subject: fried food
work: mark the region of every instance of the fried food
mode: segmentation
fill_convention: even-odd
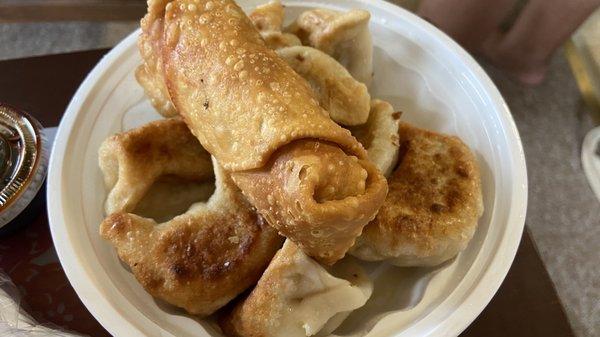
[[[419,129],[399,121],[400,115],[388,102],[371,98],[367,88],[373,76],[373,56],[368,11],[354,10],[344,13],[323,9],[306,10],[284,31],[284,6],[277,0],[258,7],[247,17],[233,0],[148,0],[148,12],[142,21],[142,32],[138,44],[143,60],[135,76],[156,109],[167,118],[106,139],[99,151],[100,166],[110,191],[105,206],[108,215],[100,225],[100,235],[115,246],[120,259],[127,264],[140,284],[153,296],[200,316],[210,315],[253,286],[220,316],[219,324],[229,337],[302,337],[330,335],[352,311],[366,304],[373,290],[373,283],[347,253],[367,261],[387,261],[399,266],[434,266],[454,257],[470,242],[483,210],[479,169],[474,155],[459,139]]]
[[[184,122],[179,117],[171,120],[149,123],[140,128],[108,138],[101,145],[99,151],[99,164],[104,176],[105,184],[110,190],[105,205],[105,214],[111,214],[119,211],[124,212],[132,212],[158,179],[165,176],[175,176],[184,178],[191,181],[209,181],[213,179],[214,175],[210,156],[190,132]]]
[[[267,31],[281,31],[282,29],[285,15],[284,8],[280,0],[274,0],[264,4],[256,7],[248,16],[254,25],[256,29],[260,32]]]
[[[297,46],[301,45],[300,39],[296,36],[292,34],[282,32],[284,17],[284,7],[279,0],[274,0],[258,7],[248,16],[258,31],[268,47],[272,49],[277,49],[292,46]]]
[[[316,335],[323,336],[328,335],[340,325],[351,311],[364,305],[372,293],[373,286],[363,269],[349,261],[343,260],[334,266],[332,270],[327,270],[305,254],[288,239],[283,247],[276,255],[254,289],[247,298],[241,300],[232,311],[221,319],[220,324],[227,335],[233,337],[303,337]]]
[[[466,145],[458,138],[419,129],[406,123],[401,123],[399,131],[400,153],[398,166],[388,180],[390,191],[375,220],[368,224],[352,249],[351,254],[365,260],[372,261],[386,260],[398,266],[430,266],[437,265],[454,257],[467,246],[477,227],[477,222],[483,211],[480,174],[476,158]]]
[[[368,160],[366,151],[350,133],[331,120],[328,113],[319,105],[308,83],[297,74],[265,44],[251,22],[233,0],[215,1],[178,0],[170,2],[163,9],[150,0],[148,18],[164,17],[164,33],[161,47],[165,78],[172,102],[191,130],[204,146],[231,175],[246,197],[278,231],[295,242],[307,253],[322,262],[331,264],[343,257],[366,223],[373,219],[385,198],[387,187],[385,179]],[[329,158],[336,159],[338,164],[347,170],[345,174],[334,175],[327,172],[334,163]],[[308,192],[315,189],[326,191],[318,202]],[[314,235],[310,232],[315,228],[319,230],[324,235]],[[279,156],[285,156],[290,164],[285,165]],[[309,175],[297,174],[310,171]],[[299,195],[305,200],[296,200]]]
[[[138,48],[144,62],[136,69],[135,75],[136,79],[143,89],[145,93],[149,98],[152,105],[159,113],[165,117],[172,117],[177,116],[177,112],[170,99],[169,95],[163,75],[163,64],[161,58],[161,47],[163,31],[163,17],[158,17],[146,16],[141,22],[142,33],[138,41]],[[155,7],[159,7],[161,1],[155,1],[152,5]]]
[[[395,112],[391,104],[381,100],[375,99],[370,103],[371,107],[368,120],[365,124],[349,128],[353,134],[357,139],[367,150],[369,158],[386,177],[390,176],[398,160],[399,144],[399,140],[398,131],[401,112]]]
[[[369,116],[371,98],[365,85],[354,79],[342,65],[326,54],[314,48],[302,46],[296,46],[279,49],[277,52],[296,72],[309,82],[315,93],[321,106],[328,111],[330,116],[336,123],[344,125],[357,125],[365,123]]]
[[[286,33],[279,31],[266,31],[260,33],[267,46],[272,49],[276,50],[282,48],[293,46],[300,46],[301,43],[298,37],[292,34]]]
[[[140,284],[153,296],[198,315],[210,315],[256,282],[283,241],[246,200],[227,174],[214,159],[210,162],[210,157],[180,119],[171,119],[151,123],[135,130],[111,137],[102,146],[100,163],[111,191],[107,208],[109,215],[100,225],[100,235],[114,245],[121,260],[127,264]],[[214,169],[215,191],[208,201],[196,203],[186,212],[164,223],[157,224],[155,220],[128,213],[141,198],[138,186],[147,186],[159,172],[167,172],[175,176],[193,174],[212,179]]]
[[[303,12],[297,19],[286,31],[297,35],[304,44],[318,49],[330,55],[341,63],[355,79],[369,86],[373,76],[373,51],[372,38],[369,28],[370,12],[363,10],[352,10],[344,13],[326,9],[314,9]]]
[[[365,214],[365,210],[378,210],[377,200],[371,200],[365,197],[375,195],[384,188],[385,181],[379,180],[381,175],[375,166],[371,163],[353,156],[348,156],[338,147],[329,143],[310,140],[302,140],[296,142],[294,147],[284,147],[273,156],[274,159],[259,172],[238,172],[233,174],[234,180],[242,190],[250,190],[253,194],[247,194],[255,207],[260,210],[273,210],[262,214],[269,223],[277,228],[287,237],[302,244],[298,245],[306,252],[329,264],[338,260],[345,255],[347,243],[352,242],[361,232],[363,222],[370,222],[369,218],[374,217],[371,212]]]

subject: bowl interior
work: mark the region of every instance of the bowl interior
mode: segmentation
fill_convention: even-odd
[[[403,120],[428,129],[458,135],[476,152],[481,168],[485,211],[473,240],[465,251],[452,261],[436,268],[397,268],[382,264],[364,263],[375,282],[375,292],[365,307],[354,312],[335,333],[341,336],[437,335],[458,333],[477,316],[496,290],[506,273],[514,255],[522,231],[526,193],[524,163],[519,139],[507,109],[495,88],[470,57],[425,22],[402,10],[378,1],[286,2],[286,15],[291,19],[307,8],[318,6],[337,9],[364,8],[372,13],[371,31],[373,35],[375,76],[371,91],[372,97],[386,100],[403,113]],[[196,319],[155,300],[143,290],[128,270],[120,263],[112,246],[99,237],[98,227],[103,218],[103,203],[107,194],[97,162],[98,147],[111,134],[133,128],[160,117],[152,108],[133,76],[140,59],[135,43],[139,32],[135,32],[112,51],[93,71],[75,96],[61,125],[52,159],[48,193],[49,212],[55,245],[70,280],[87,307],[111,333],[125,335],[221,336],[213,321]],[[264,1],[240,1],[247,10]]]

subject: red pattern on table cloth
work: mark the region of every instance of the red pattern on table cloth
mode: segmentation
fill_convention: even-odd
[[[9,236],[0,239],[0,269],[6,273],[16,285],[21,296],[21,305],[34,319],[43,324],[54,324],[66,329],[95,336],[110,336],[99,324],[82,304],[67,279],[57,257],[50,234],[48,224],[46,212],[44,211],[28,226]]]

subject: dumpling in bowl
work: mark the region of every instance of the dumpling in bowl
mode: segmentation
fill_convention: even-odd
[[[365,227],[362,234],[351,249],[350,253],[358,258],[369,261],[380,261],[385,260],[397,266],[432,266],[440,264],[454,257],[467,246],[477,228],[478,220],[483,212],[482,196],[479,167],[475,156],[459,138],[440,134],[417,128],[406,123],[400,123],[399,134],[400,152],[397,166],[388,179],[389,192],[384,203],[375,219]]]
[[[180,117],[152,122],[138,128],[111,137],[104,141],[99,152],[100,165],[110,191],[106,206],[107,216],[100,225],[99,234],[114,246],[120,259],[128,265],[138,282],[153,296],[196,315],[203,316],[210,315],[256,283],[283,242],[275,230],[260,216],[235,185],[230,176],[202,146]],[[188,193],[189,186],[178,184],[166,189],[154,188],[164,175],[173,178],[187,178],[188,184],[214,178],[214,186],[208,199],[204,189],[192,188]],[[180,199],[195,195],[198,200],[177,216],[164,217],[160,210],[171,212],[169,207],[179,203],[169,199]],[[161,221],[138,213],[144,200],[153,200],[142,208],[160,216]],[[163,188],[174,182],[170,180],[163,180]],[[148,192],[157,194],[148,199]]]
[[[249,17],[255,27],[259,32],[268,47],[272,49],[277,49],[292,46],[302,45],[300,39],[296,36],[292,34],[282,32],[285,10],[280,0],[273,0],[268,3],[256,7],[255,10],[250,13]]]
[[[368,153],[369,158],[386,177],[389,178],[398,160],[399,146],[399,140],[398,133],[400,117],[402,113],[394,110],[391,104],[383,100],[375,99],[371,101],[370,110],[367,122],[364,124],[352,127],[348,127],[354,137],[364,146]]]
[[[373,285],[362,268],[349,260],[342,260],[328,270],[306,255],[292,241],[288,240],[276,255],[252,292],[221,319],[220,324],[227,336],[236,337],[290,337],[327,336],[340,325],[350,312],[364,305],[372,293]]]
[[[341,125],[357,125],[366,123],[369,116],[371,98],[365,85],[353,78],[343,66],[330,56],[314,48],[303,46],[294,46],[279,49],[277,53],[282,58],[301,76],[308,81],[321,106],[328,111],[332,120]]]
[[[356,9],[346,12],[341,12],[319,8],[304,12],[285,30],[298,36],[303,44],[316,48],[330,55],[343,65],[355,79],[369,86],[373,76],[373,46],[371,34],[369,28],[369,23],[371,16],[368,11]]]

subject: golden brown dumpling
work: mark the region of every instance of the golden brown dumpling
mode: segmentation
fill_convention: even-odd
[[[128,265],[140,284],[153,296],[198,315],[210,315],[256,282],[281,244],[283,239],[263,219],[247,201],[225,171],[206,152],[181,119],[176,118],[154,122],[137,129],[114,136],[105,141],[100,152],[100,165],[111,188],[107,210],[110,215],[101,223],[99,231],[102,237],[114,245],[121,260]],[[185,212],[165,222],[158,223],[154,220],[131,213],[144,196],[144,192],[162,174],[188,178],[215,180],[215,193],[205,202],[198,202]],[[175,198],[179,196],[165,194],[164,197]]]
[[[399,266],[431,266],[439,264],[452,258],[465,248],[476,230],[478,220],[483,211],[481,185],[479,168],[475,156],[459,138],[423,130],[401,122],[399,132],[400,152],[398,166],[388,179],[389,193],[375,220],[368,224],[352,249],[351,254],[362,259],[372,261],[385,260]]]

